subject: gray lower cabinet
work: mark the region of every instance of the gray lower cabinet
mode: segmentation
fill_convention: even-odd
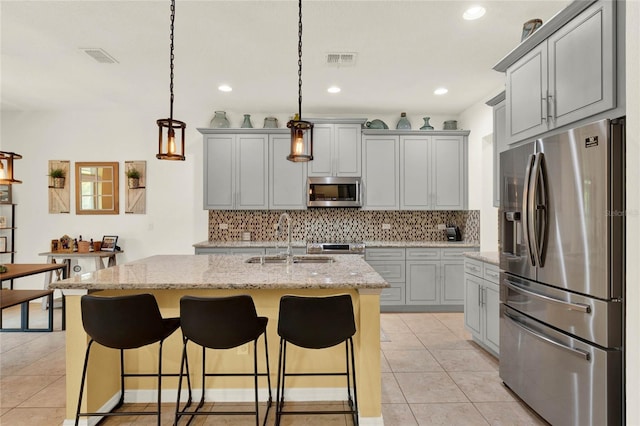
[[[200,247],[195,248],[195,255],[214,254],[224,254],[228,255],[241,254],[246,254],[259,256],[260,255],[277,255],[286,251],[286,246],[281,245],[280,244],[276,250],[275,245],[271,247],[245,247],[239,248],[235,247],[208,247],[204,248]],[[301,255],[306,254],[306,247],[293,247],[292,251],[294,255]]]
[[[380,298],[381,305],[405,305],[405,287],[406,283],[405,266],[405,248],[367,248],[365,254],[365,260],[390,284],[390,288],[383,289]]]
[[[265,248],[261,247],[242,248],[222,247],[209,247],[205,248],[195,247],[195,255],[216,254],[224,254],[229,255],[238,254],[265,255]]]
[[[466,258],[464,262],[464,316],[465,326],[472,335],[474,340],[494,355],[499,357],[499,270],[497,266],[477,260]]]
[[[381,297],[381,309],[388,311],[392,310],[413,311],[446,310],[461,311],[464,303],[464,266],[463,253],[476,250],[473,248],[420,248],[410,247],[406,248],[367,248],[365,259],[392,287],[383,290]]]

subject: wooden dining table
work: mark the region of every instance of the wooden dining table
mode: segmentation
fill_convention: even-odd
[[[3,281],[10,281],[10,288],[6,289],[2,288],[0,295],[0,304],[2,309],[17,305],[21,305],[21,324],[20,328],[12,329],[6,329],[2,327],[2,318],[0,312],[0,329],[3,331],[52,331],[53,327],[53,293],[50,289],[38,290],[32,290],[13,289],[13,280],[19,278],[47,272],[61,271],[63,279],[66,275],[65,264],[45,263],[47,264],[5,264],[6,272],[0,272],[0,289]],[[49,301],[50,312],[49,313],[49,326],[45,329],[29,329],[29,322],[28,305],[30,301],[42,297],[47,297]],[[62,329],[66,329],[65,308],[64,294],[63,296],[62,307],[63,308],[62,319]]]

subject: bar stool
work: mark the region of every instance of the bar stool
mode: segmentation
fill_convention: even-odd
[[[207,298],[188,296],[183,296],[180,301],[180,317],[183,336],[182,364],[186,364],[187,358],[187,346],[190,341],[202,347],[202,394],[200,402],[194,411],[176,409],[175,425],[183,415],[190,416],[189,424],[195,415],[255,415],[257,425],[259,425],[258,377],[266,375],[268,386],[268,398],[266,411],[263,424],[266,424],[269,411],[272,404],[272,398],[266,329],[268,318],[264,317],[258,317],[253,300],[248,294],[228,297]],[[245,377],[253,376],[254,381],[255,411],[199,411],[204,404],[205,398],[205,377],[228,377],[230,376]],[[231,349],[252,341],[254,345],[254,373],[237,372],[233,373],[206,373],[206,349]],[[264,335],[266,367],[266,373],[258,373],[257,342],[261,335]],[[180,392],[183,371],[181,367],[178,391],[178,400],[180,400]]]
[[[178,377],[178,373],[172,374],[162,373],[162,350],[164,340],[180,327],[180,318],[162,318],[158,305],[153,295],[149,294],[139,294],[126,296],[108,297],[85,295],[81,297],[81,310],[83,326],[90,338],[86,351],[79,397],[75,421],[78,426],[80,416],[126,416],[157,415],[157,424],[161,424],[161,388],[163,376],[171,376]],[[125,389],[124,382],[126,377],[157,377],[158,382],[157,401],[157,411],[133,412],[80,412],[88,363],[91,348],[94,341],[106,347],[120,350],[120,398],[114,409],[123,405]],[[159,343],[158,366],[158,374],[144,373],[125,373],[124,360],[124,350],[143,347],[155,343]],[[191,384],[188,380],[189,396],[188,405],[191,401]]]
[[[355,425],[358,425],[358,413],[354,349],[352,337],[356,331],[351,295],[345,294],[335,296],[319,297],[283,296],[280,301],[278,328],[280,339],[277,392],[276,399],[276,425],[280,425],[281,415],[316,414],[351,414]],[[346,376],[349,410],[335,411],[283,411],[284,401],[285,379],[289,376]],[[310,372],[286,373],[287,343],[306,349],[325,349],[345,342],[345,359],[346,369],[342,372]],[[353,400],[351,396],[351,380],[353,380]]]

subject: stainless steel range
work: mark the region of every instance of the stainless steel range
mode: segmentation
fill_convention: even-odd
[[[307,254],[354,254],[365,255],[365,243],[307,243]]]

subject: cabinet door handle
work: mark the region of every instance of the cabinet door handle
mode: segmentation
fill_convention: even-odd
[[[547,97],[544,97],[544,95],[541,99],[542,117],[540,118],[544,121],[546,121],[548,116],[548,102]]]
[[[555,119],[555,97],[549,93],[548,98],[548,119],[552,120]]]

